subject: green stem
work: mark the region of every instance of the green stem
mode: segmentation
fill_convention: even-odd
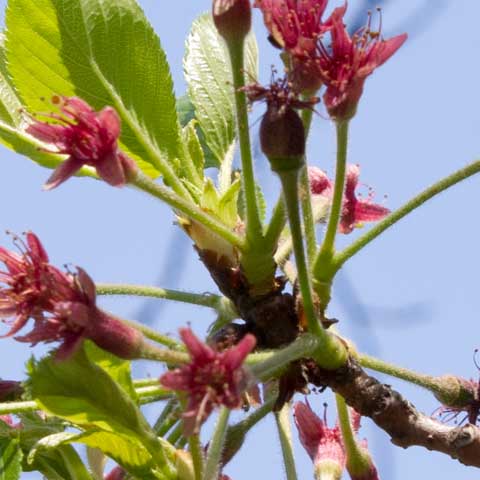
[[[180,423],[175,426],[175,428],[167,435],[166,439],[169,443],[173,445],[182,437],[183,429],[183,425],[184,424]]]
[[[162,437],[179,421],[181,413],[178,402],[177,398],[173,398],[167,402],[165,407],[156,421],[153,428],[154,432],[160,437]]]
[[[172,479],[177,478],[176,471],[167,458],[165,454],[164,448],[161,441],[155,435],[152,431],[152,433],[143,437],[142,442],[149,452],[155,462],[160,468],[162,472],[168,479]]]
[[[280,236],[285,226],[286,222],[285,203],[284,205],[283,195],[280,196],[273,210],[272,216],[265,234],[265,242],[269,245],[277,245]]]
[[[245,92],[239,89],[245,86],[244,69],[244,39],[242,38],[236,41],[228,42],[228,46],[232,70],[237,119],[237,126],[240,150],[242,169],[242,178],[245,197],[246,209],[246,234],[247,242],[251,245],[256,245],[259,241],[263,240],[263,235],[262,226],[256,192],[256,187],[250,141],[247,104]]]
[[[133,321],[124,319],[120,319],[123,323],[141,332],[145,337],[158,343],[166,346],[176,350],[184,350],[184,346],[179,342],[167,336],[160,333],[155,330],[140,323]]]
[[[262,419],[269,413],[271,412],[276,400],[277,395],[270,395],[259,408],[239,422],[233,425],[228,427],[226,435],[225,445],[222,454],[222,464],[225,465],[236,455],[241,448],[245,440],[247,433]]]
[[[201,480],[203,475],[204,467],[204,456],[200,438],[198,434],[193,434],[188,438],[189,448],[193,464],[195,476],[195,480]]]
[[[149,386],[139,387],[135,389],[141,403],[143,399],[147,398],[166,399],[172,397],[173,393],[172,391],[161,387],[158,383],[158,379],[156,387],[155,385]]]
[[[342,437],[345,448],[347,460],[347,469],[351,476],[355,475],[359,478],[370,471],[371,465],[371,461],[368,454],[357,443],[350,419],[348,408],[342,396],[335,394],[340,428],[342,433]]]
[[[270,352],[250,355],[247,357],[246,364],[249,365],[254,376],[260,380],[265,381],[275,376],[280,372],[290,363],[301,358],[311,357],[314,351],[319,348],[320,342],[317,337],[309,333],[305,333],[299,337],[293,342],[284,348]]]
[[[186,353],[167,349],[163,349],[159,348],[152,344],[146,343],[143,348],[142,354],[141,358],[155,361],[164,362],[168,364],[173,365],[188,363],[190,360],[190,356]]]
[[[379,372],[395,377],[422,387],[437,394],[445,394],[444,390],[439,383],[437,377],[432,376],[415,372],[416,371],[411,370],[391,364],[371,356],[364,354],[360,354],[358,358],[359,363],[364,367]]]
[[[229,408],[221,407],[215,428],[208,451],[203,480],[217,480],[222,450],[224,445],[230,412]]]
[[[335,240],[338,229],[341,213],[345,182],[349,121],[339,121],[336,123],[337,139],[337,152],[336,169],[333,198],[326,232],[322,245],[315,261],[313,269],[315,278],[324,280],[324,271],[328,270],[335,251]]]
[[[400,208],[393,212],[360,237],[349,246],[335,256],[333,262],[335,272],[339,270],[347,260],[356,254],[386,230],[395,224],[404,217],[416,209],[435,196],[456,184],[479,172],[480,172],[480,160],[478,160],[442,179],[413,198]]]
[[[125,295],[149,297],[164,299],[191,304],[208,307],[216,309],[222,297],[214,294],[200,294],[149,286],[122,284],[112,284],[102,283],[96,285],[98,295]]]
[[[231,244],[237,247],[242,251],[245,247],[245,240],[233,232],[230,228],[212,216],[201,209],[190,201],[186,200],[167,187],[155,182],[139,170],[132,184],[142,190],[161,200],[185,215],[189,218],[201,224]]]
[[[305,233],[307,255],[309,264],[312,268],[315,257],[317,246],[315,227],[315,223],[312,205],[312,201],[309,178],[308,175],[308,168],[306,162],[303,168],[300,176],[301,194],[300,196],[302,205],[304,231]],[[313,109],[303,109],[301,114],[306,138],[308,138],[313,114]]]
[[[309,271],[306,263],[303,242],[298,200],[298,177],[299,171],[296,169],[278,173],[282,184],[282,188],[287,209],[287,214],[289,221],[298,275],[298,279],[300,290],[302,296],[303,308],[307,319],[309,331],[320,338],[325,338],[325,332],[321,324],[317,319],[314,306],[310,283]]]
[[[133,379],[133,384],[135,388],[147,387],[152,386],[157,386],[158,384],[158,378],[142,378],[140,379]]]
[[[306,242],[306,248],[309,266],[313,266],[317,248],[317,244],[315,228],[315,223],[312,205],[312,201],[307,166],[304,166],[300,174],[301,195],[300,193],[303,217],[303,223]]]
[[[297,474],[295,465],[295,461],[293,449],[290,420],[289,415],[290,405],[287,402],[280,411],[275,413],[275,417],[282,450],[283,457],[287,480],[297,480]]]
[[[23,401],[19,402],[8,402],[0,403],[0,415],[13,414],[18,413],[27,412],[40,409],[39,405],[34,401]]]

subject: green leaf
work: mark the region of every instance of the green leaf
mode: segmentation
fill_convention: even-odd
[[[90,479],[82,462],[78,455],[72,447],[67,445],[58,448],[54,450],[42,450],[35,458],[33,462],[27,461],[30,450],[43,438],[62,432],[65,428],[65,422],[57,418],[50,416],[41,416],[35,412],[18,413],[22,423],[22,429],[18,431],[21,449],[25,456],[23,460],[23,471],[40,471],[48,480],[83,480]]]
[[[196,120],[194,107],[187,94],[177,98],[177,110],[181,126],[186,127],[192,120]],[[202,148],[204,157],[204,168],[218,167],[218,163],[215,157],[206,143],[205,136],[200,128],[196,125],[196,132]]]
[[[151,472],[154,465],[151,455],[139,441],[124,436],[116,433],[108,432],[97,430],[92,430],[85,432],[77,433],[65,432],[48,436],[41,439],[30,452],[28,457],[29,461],[33,461],[37,455],[45,450],[56,450],[59,446],[74,443],[81,443],[89,447],[98,449],[121,465],[133,475],[143,479],[158,478]]]
[[[261,188],[257,183],[255,190],[257,199],[257,203],[259,207],[261,221],[264,222],[266,218],[266,214],[267,206],[266,201]],[[246,206],[244,192],[243,188],[242,188],[238,197],[238,211],[241,218],[245,220],[246,210]]]
[[[203,180],[204,176],[203,170],[205,165],[205,157],[203,149],[198,136],[196,127],[197,121],[193,119],[183,128],[183,133],[184,143],[186,147],[189,158],[197,172],[198,176]]]
[[[216,161],[216,166],[220,166],[235,140],[235,110],[230,61],[227,49],[213,23],[211,15],[205,13],[194,22],[187,43],[187,48],[184,60],[184,67],[188,88],[188,93],[195,110],[195,116],[198,121],[205,136],[205,140],[213,154]],[[257,77],[257,45],[252,33],[247,40],[245,59],[246,73],[249,83]]]
[[[31,384],[32,396],[47,412],[80,425],[96,426],[104,430],[141,438],[151,433],[150,428],[132,399],[127,394],[121,386],[100,367],[96,365],[88,358],[82,348],[68,359],[63,361],[57,361],[52,357],[44,358],[33,366],[31,373]]]
[[[43,450],[33,458],[30,454],[27,456],[28,467],[24,470],[33,471],[39,470],[47,479],[56,480],[92,480],[92,478],[80,457],[73,447],[69,445],[58,445],[55,449]]]
[[[22,471],[21,464],[22,456],[22,452],[19,446],[19,443],[17,439],[0,438],[0,480],[15,480],[20,479],[20,475]]]
[[[120,358],[98,347],[92,341],[86,341],[84,344],[86,353],[89,359],[105,371],[116,381],[136,403],[138,399],[131,376],[131,365],[129,361]]]
[[[122,117],[121,147],[131,155],[145,172],[155,177],[160,170],[166,177],[174,178],[172,169],[178,168],[183,153],[172,82],[168,65],[159,40],[137,3],[132,0],[9,0],[6,17],[7,31],[7,51],[8,67],[14,84],[24,104],[32,112],[48,110],[45,101],[54,95],[79,96],[98,109],[108,105],[114,106]]]
[[[46,167],[54,168],[63,160],[64,156],[45,152],[41,150],[44,144],[31,137],[24,132],[24,127],[26,120],[23,110],[23,106],[12,84],[7,71],[4,44],[4,35],[0,35],[0,143],[18,153],[29,157],[37,163]],[[80,175],[94,175],[92,169],[88,168],[83,168]]]
[[[235,181],[221,197],[219,201],[218,213],[221,219],[226,224],[233,228],[237,225],[238,217],[238,198],[240,190],[241,184],[240,179]]]
[[[211,178],[207,178],[205,182],[202,196],[200,200],[200,207],[204,210],[218,215],[219,205],[219,198],[218,193],[213,182]]]

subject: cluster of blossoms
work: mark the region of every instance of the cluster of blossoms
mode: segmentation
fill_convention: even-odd
[[[62,342],[57,352],[57,358],[65,358],[72,354],[85,337],[90,339],[100,347],[123,358],[138,358],[143,346],[143,335],[96,306],[96,289],[92,280],[84,270],[78,267],[76,274],[62,272],[50,264],[48,256],[38,237],[29,231],[25,236],[25,243],[20,237],[14,237],[20,252],[10,251],[0,246],[0,260],[5,266],[5,270],[0,271],[0,283],[4,285],[0,289],[0,318],[10,324],[10,330],[3,336],[13,336],[25,327],[30,318],[34,320],[34,326],[30,332],[22,336],[15,336],[16,340],[30,343],[34,345],[40,342]]]
[[[355,227],[359,227],[362,223],[376,221],[380,220],[390,213],[390,210],[378,204],[372,202],[374,193],[371,190],[366,198],[361,198],[355,193],[359,184],[359,165],[347,165],[346,179],[342,209],[339,225],[339,232],[345,234],[351,233]],[[308,172],[311,190],[313,197],[318,196],[330,200],[333,195],[333,184],[324,171],[317,167],[309,167]]]
[[[337,423],[334,428],[328,428],[326,419],[322,420],[313,412],[308,403],[297,402],[294,406],[294,417],[301,443],[314,463],[317,478],[325,478],[340,479],[346,467],[352,480],[378,480],[378,474],[375,466],[368,455],[368,445],[365,439],[358,443],[366,459],[366,466],[361,473],[354,471],[347,462],[347,454],[340,427]],[[356,435],[360,427],[360,421],[361,417],[355,410],[351,410],[351,423],[353,431]]]
[[[372,31],[371,14],[365,27],[350,35],[344,22],[347,5],[335,9],[328,19],[322,20],[328,4],[328,0],[256,0],[255,6],[261,9],[265,23],[273,41],[288,54],[287,71],[295,89],[308,95],[315,92],[322,86],[326,86],[323,98],[326,108],[333,120],[347,120],[355,115],[358,102],[362,94],[365,80],[375,69],[383,64],[400,48],[407,38],[406,33],[387,40],[382,39],[380,31]],[[324,38],[327,32],[331,38],[328,44]]]
[[[242,395],[249,383],[249,375],[242,365],[246,357],[255,348],[256,340],[252,334],[246,334],[238,344],[222,352],[217,352],[199,340],[189,328],[180,329],[180,335],[191,357],[190,363],[164,374],[160,379],[162,385],[171,389],[186,393],[188,402],[183,415],[185,436],[191,435],[198,432],[201,425],[207,418],[215,406],[222,405],[232,409],[241,407],[243,402]]]

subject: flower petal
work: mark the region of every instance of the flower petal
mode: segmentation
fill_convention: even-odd
[[[62,183],[71,177],[83,166],[83,162],[79,160],[74,157],[70,157],[63,162],[56,168],[43,187],[44,190],[50,190],[57,187]]]
[[[215,357],[215,352],[208,346],[202,342],[200,340],[193,332],[190,328],[183,328],[179,330],[180,336],[185,344],[194,362],[207,362],[213,360]]]

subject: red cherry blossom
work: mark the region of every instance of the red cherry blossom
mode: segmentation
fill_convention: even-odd
[[[357,195],[356,191],[359,184],[359,174],[360,170],[358,165],[351,164],[347,166],[346,179],[339,230],[340,233],[347,234],[352,232],[354,228],[359,226],[366,222],[372,222],[380,220],[389,214],[390,210],[378,204],[373,203],[373,194],[371,191],[367,198],[362,198]],[[316,167],[309,167],[308,169],[311,191],[313,195],[322,195],[330,200],[333,195],[333,184],[326,174],[320,169]]]
[[[256,338],[252,335],[248,334],[236,345],[222,352],[217,352],[199,340],[191,330],[187,328],[180,329],[180,335],[191,357],[191,362],[165,374],[160,379],[161,384],[170,389],[185,392],[188,400],[186,410],[183,414],[185,434],[188,436],[198,432],[200,426],[207,418],[215,406],[223,405],[229,408],[239,408],[242,404],[242,393],[248,386],[248,375],[242,366],[244,360],[256,345]]]
[[[328,428],[326,421],[322,421],[312,410],[308,404],[300,402],[294,404],[294,419],[298,430],[301,443],[314,463],[316,469],[321,469],[324,461],[336,466],[335,470],[341,475],[346,465],[346,455],[341,434],[340,428],[337,424],[334,428]]]
[[[322,39],[318,41],[318,56],[317,60],[318,74],[327,88],[323,98],[327,109],[331,117],[336,120],[346,120],[354,116],[358,102],[362,94],[365,80],[378,67],[387,61],[403,44],[407,38],[407,33],[386,40],[382,39],[380,31],[371,31],[371,15],[366,26],[358,31],[351,38],[343,21],[345,10],[341,8],[334,11],[331,18],[332,26],[330,31],[331,39],[331,46],[327,47]]]
[[[23,387],[21,382],[16,381],[4,380],[0,380],[0,402],[9,401],[15,400],[20,398],[24,391]]]
[[[61,345],[57,351],[57,358],[65,358],[72,354],[85,338],[90,339],[100,347],[123,358],[134,358],[138,356],[143,344],[143,336],[136,330],[128,326],[110,314],[99,309],[96,305],[96,290],[93,281],[83,269],[78,268],[76,273],[64,273],[48,263],[48,256],[39,239],[32,232],[28,232],[24,243],[19,237],[15,237],[20,253],[0,248],[0,261],[6,265],[6,271],[0,271],[0,295],[0,316],[6,323],[10,318],[11,328],[3,337],[12,336],[24,328],[31,317],[34,321],[33,329],[25,335],[14,337],[17,341],[30,343],[34,345],[40,342],[48,343],[60,341]]]
[[[314,463],[315,469],[318,472],[328,471],[332,478],[336,478],[340,479],[345,468],[349,470],[350,476],[352,480],[379,480],[378,474],[375,466],[368,453],[368,447],[366,439],[359,442],[359,446],[364,452],[365,458],[369,460],[367,467],[363,472],[352,472],[347,464],[347,455],[344,444],[340,427],[337,423],[332,429],[327,426],[326,419],[322,420],[313,412],[308,403],[297,402],[294,406],[294,419],[299,433],[300,441]],[[351,408],[350,412],[351,416],[350,421],[354,433],[357,434],[360,427],[361,415]]]
[[[108,474],[104,476],[104,480],[124,480],[126,477],[127,473],[122,467],[118,466],[117,466],[111,470]]]
[[[111,185],[116,186],[124,186],[137,169],[135,162],[118,149],[117,143],[120,133],[120,119],[116,111],[111,107],[106,107],[98,112],[80,98],[74,97],[53,97],[53,103],[59,104],[60,114],[44,115],[56,123],[51,123],[35,120],[25,129],[29,134],[45,143],[51,144],[55,147],[46,151],[61,154],[68,155],[67,159],[60,164],[47,181],[44,188],[48,190],[56,187],[72,176],[85,165],[94,167],[101,178]]]
[[[290,79],[300,91],[316,92],[322,83],[322,79],[318,76],[316,62],[318,54],[317,47],[317,42],[332,26],[331,17],[324,21],[322,19],[329,0],[256,0],[254,6],[260,8],[263,14],[265,24],[270,33],[272,41],[281,48],[290,53],[291,59]],[[339,9],[344,11],[346,6]]]

